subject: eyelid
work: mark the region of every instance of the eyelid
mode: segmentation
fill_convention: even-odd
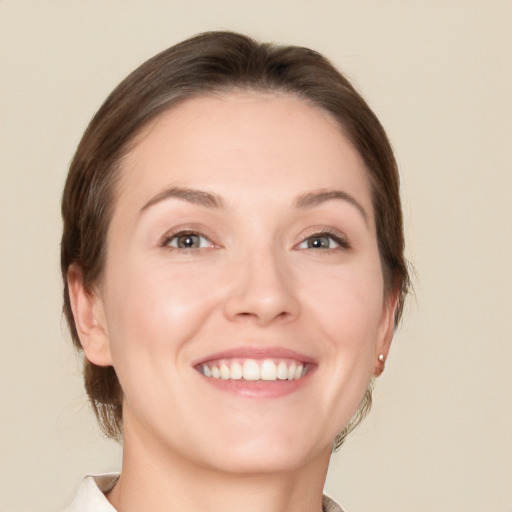
[[[330,249],[315,249],[309,248],[309,250],[329,251],[340,250],[347,250],[352,248],[351,244],[347,236],[342,232],[340,230],[328,227],[312,227],[305,232],[301,234],[300,241],[293,247],[297,248],[309,239],[316,237],[327,236],[334,240],[338,245],[338,247]]]
[[[159,246],[166,248],[182,251],[192,250],[193,251],[204,249],[220,247],[214,240],[215,236],[210,230],[203,226],[185,225],[181,225],[167,231],[160,239]],[[183,248],[171,247],[169,244],[173,239],[179,236],[188,235],[196,235],[205,239],[211,244],[207,247],[193,248]]]

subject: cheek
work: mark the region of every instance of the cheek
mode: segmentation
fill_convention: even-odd
[[[154,350],[168,350],[171,346],[175,350],[192,338],[205,322],[215,303],[214,293],[210,293],[218,277],[210,269],[190,271],[185,266],[176,268],[159,262],[145,261],[144,264],[123,265],[111,273],[111,280],[108,286],[110,301],[107,297],[109,325],[109,334],[113,352],[120,358],[121,352],[127,356],[131,350],[144,351],[150,347]]]
[[[382,274],[378,263],[359,267],[354,267],[318,274],[315,279],[303,284],[304,290],[308,290],[307,310],[310,317],[307,323],[309,329],[313,326],[316,330],[311,332],[311,336],[324,351],[322,359],[325,365],[323,369],[328,378],[323,381],[323,389],[318,398],[319,405],[332,420],[327,428],[333,429],[334,434],[348,422],[361,402],[375,368],[375,352],[380,333],[380,328],[383,311],[383,298],[384,294]]]
[[[383,310],[384,284],[378,260],[362,266],[349,266],[331,269],[315,274],[314,279],[302,280],[302,292],[308,304],[308,309],[313,312],[319,323],[325,330],[335,349],[343,346],[363,349],[366,346],[371,346],[376,341]]]

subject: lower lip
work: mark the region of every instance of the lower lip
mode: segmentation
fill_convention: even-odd
[[[303,377],[296,380],[257,381],[235,380],[206,377],[201,375],[204,380],[211,385],[220,390],[249,398],[262,399],[266,399],[283,397],[299,390],[309,381],[312,372],[311,370]]]

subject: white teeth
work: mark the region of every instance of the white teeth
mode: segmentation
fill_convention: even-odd
[[[297,366],[295,362],[292,362],[289,367],[288,370],[288,380],[293,380],[295,377],[295,373]]]
[[[221,379],[226,380],[230,378],[230,370],[228,366],[224,364],[221,364],[220,369],[220,375]]]
[[[282,361],[278,364],[277,369],[277,378],[281,380],[287,380],[288,378],[288,369],[285,362],[283,361]]]
[[[242,366],[238,363],[234,362],[231,366],[231,370],[230,371],[231,375],[231,379],[238,380],[242,378],[243,376],[243,371]]]
[[[276,380],[277,376],[277,371],[275,363],[271,360],[264,360],[262,365],[261,368],[261,380],[265,380],[270,381]]]
[[[253,360],[249,359],[244,362],[243,367],[243,380],[255,381],[260,380],[260,370],[257,362]]]
[[[241,362],[226,360],[220,360],[214,364],[203,364],[198,368],[205,377],[227,380],[265,381],[288,380],[297,380],[303,377],[307,372],[304,364],[291,360],[282,360],[277,362],[271,359],[259,360],[247,359]]]

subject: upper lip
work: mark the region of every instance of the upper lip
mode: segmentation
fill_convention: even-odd
[[[278,358],[294,359],[300,362],[312,364],[316,361],[311,357],[291,349],[280,347],[244,346],[246,347],[238,347],[210,354],[194,362],[193,365],[194,366],[214,360],[223,359],[233,359],[237,358],[242,359],[280,359]]]

